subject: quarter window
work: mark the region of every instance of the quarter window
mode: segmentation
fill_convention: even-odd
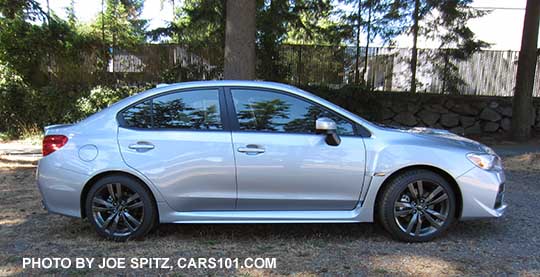
[[[141,128],[152,128],[151,115],[151,99],[140,103],[128,109],[123,112],[123,118],[126,125],[130,127]]]
[[[354,130],[353,126],[349,121],[319,105],[316,105],[298,98],[275,92],[241,89],[231,89],[233,99],[240,130],[268,131],[275,132],[300,133],[315,133],[315,122],[317,118],[326,117],[333,119],[337,125],[337,133],[341,135],[354,135]]]
[[[154,98],[150,100],[134,106],[123,113],[125,122],[129,127],[146,128],[160,128],[165,129],[169,128],[178,129],[205,130],[219,130],[223,129],[221,118],[219,102],[219,90],[206,90],[188,91],[168,94]],[[147,123],[150,117],[151,124]]]

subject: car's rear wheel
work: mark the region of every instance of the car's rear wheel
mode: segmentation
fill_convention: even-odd
[[[120,175],[106,176],[94,183],[87,194],[85,206],[87,216],[99,235],[117,241],[123,241],[128,239],[139,238],[148,233],[153,227],[157,216],[157,212],[150,193],[143,184],[133,178]]]
[[[406,172],[392,179],[383,190],[378,205],[378,217],[384,228],[396,239],[409,242],[422,242],[431,240],[445,232],[450,226],[454,222],[456,206],[455,194],[449,183],[441,176],[433,172],[425,170],[415,170]]]

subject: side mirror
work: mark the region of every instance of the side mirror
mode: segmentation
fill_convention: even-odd
[[[341,140],[336,131],[337,127],[336,122],[329,118],[323,117],[322,118],[318,118],[316,121],[316,132],[321,134],[325,134],[326,136],[325,142],[329,145],[334,146],[338,146],[341,142]]]
[[[336,124],[332,119],[325,117],[321,117],[323,118],[318,118],[316,121],[316,131],[319,133],[326,133],[329,131],[333,131],[335,132],[337,128],[336,125]]]

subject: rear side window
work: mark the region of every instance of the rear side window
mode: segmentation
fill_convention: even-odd
[[[138,104],[134,106],[123,112],[123,117],[126,126],[130,127],[141,128],[152,128],[151,117],[151,99]]]
[[[219,99],[219,91],[216,89],[189,91],[173,93],[157,97],[145,102],[136,105],[123,112],[123,116],[127,127],[144,128],[179,129],[196,130],[223,130],[223,125],[221,119]],[[133,115],[139,113],[143,113],[145,117]],[[146,124],[149,117],[150,124]],[[142,108],[145,112],[141,112]],[[144,108],[139,107],[142,105]]]

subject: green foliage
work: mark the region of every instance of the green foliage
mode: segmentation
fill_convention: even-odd
[[[14,69],[4,62],[0,61],[0,130],[8,134],[15,132],[13,123],[21,119],[19,112],[24,110],[25,102],[25,94],[29,87],[23,82],[23,78],[16,73]]]
[[[258,63],[257,68],[257,78],[267,80],[284,81],[289,74],[290,69],[287,65],[280,62],[280,46],[284,43],[306,43],[318,45],[339,44],[344,36],[342,26],[330,19],[335,11],[331,1],[306,0],[288,1],[279,0],[273,1],[257,0],[257,25],[256,42]],[[159,40],[165,37],[170,37],[172,42],[178,43],[186,47],[188,51],[212,62],[218,68],[206,69],[205,76],[218,77],[214,72],[222,72],[223,66],[225,31],[225,0],[186,0],[178,11],[176,19],[168,27],[156,29],[148,32],[153,40]],[[180,68],[171,74],[185,75]],[[202,72],[200,66],[195,72]]]
[[[45,54],[45,42],[43,39],[44,30],[39,26],[30,24],[23,20],[19,19],[5,19],[0,22],[0,60],[8,64],[26,80],[31,80],[37,83],[43,83],[46,78],[40,68],[41,62]],[[12,39],[15,37],[19,39]]]
[[[397,13],[399,7],[403,5],[403,1],[389,0],[338,0],[343,4],[349,7],[350,10],[339,11],[347,36],[345,38],[356,42],[357,36],[358,28],[369,36],[369,43],[378,38],[387,43],[391,43],[391,40],[401,33],[406,29],[402,22],[404,15]]]
[[[23,77],[17,74],[14,69],[4,62],[0,62],[0,132],[11,138],[30,136],[39,133],[42,127],[51,124],[75,122],[88,116],[121,99],[146,89],[150,87],[121,87],[115,88],[99,86],[89,91],[71,89],[50,85],[34,88],[23,81]]]
[[[60,118],[52,116],[53,114],[62,115],[66,112],[60,105],[64,104],[47,97],[51,95],[44,92],[35,90],[24,82],[23,77],[17,74],[14,69],[5,63],[0,61],[0,129],[6,137],[12,138],[20,136],[24,138],[37,136],[40,132],[40,126],[44,124],[49,120],[55,120]]]
[[[456,62],[468,59],[472,54],[489,45],[485,42],[477,39],[471,29],[467,26],[467,22],[471,19],[483,16],[485,12],[469,8],[473,0],[391,0],[388,12],[383,21],[388,25],[383,29],[389,38],[402,34],[413,34],[414,46],[418,38],[414,34],[416,29],[418,35],[434,41],[440,41],[439,50],[436,54],[425,58],[433,63],[433,74],[438,74],[446,85],[446,90],[452,93],[457,93],[460,85],[464,83],[458,75]],[[413,75],[416,75],[416,61],[414,54],[417,49],[413,46],[413,56],[410,62]],[[415,90],[415,86],[411,86],[411,90]],[[418,82],[416,80],[410,82]]]
[[[101,38],[102,42],[113,49],[118,48],[129,48],[141,43],[144,42],[144,28],[145,22],[134,18],[139,14],[142,7],[142,1],[112,0],[106,0],[105,2],[104,13],[99,13],[95,21],[91,26],[93,35]]]
[[[176,15],[168,27],[146,32],[146,21],[139,19],[145,0],[103,0],[103,11],[89,24],[78,23],[74,11],[74,0],[70,1],[67,10],[68,20],[59,19],[54,13],[45,13],[37,0],[0,0],[0,131],[12,134],[30,133],[48,124],[76,121],[103,108],[120,99],[144,89],[118,86],[117,75],[107,72],[106,67],[117,49],[133,50],[145,43],[147,34],[154,40],[167,39],[186,48],[187,52],[200,58],[201,62],[187,66],[181,62],[162,71],[161,80],[165,82],[220,78],[223,67],[226,9],[226,0],[161,0],[181,4],[175,9]],[[256,24],[257,78],[292,83],[334,83],[341,79],[342,63],[344,51],[339,47],[315,54],[299,47],[289,52],[283,51],[283,44],[338,45],[356,40],[357,31],[370,32],[370,41],[377,37],[389,42],[398,35],[409,33],[413,23],[414,3],[419,2],[420,36],[441,41],[440,48],[449,49],[431,58],[434,62],[433,73],[442,75],[448,92],[458,91],[460,82],[455,61],[464,60],[487,44],[476,39],[473,32],[467,27],[467,21],[484,14],[468,8],[472,0],[338,0],[255,0],[257,4]],[[344,87],[338,91],[318,86],[316,92],[347,107],[352,103],[346,97],[357,97],[359,91],[368,90],[364,87]],[[357,7],[348,12],[338,11],[338,2]],[[319,68],[309,68],[307,60],[324,65]],[[311,80],[312,72],[322,72],[320,80]],[[292,78],[292,71],[306,80]],[[88,80],[99,82],[100,87]]]
[[[448,1],[435,2],[435,8],[440,11],[440,16],[432,19],[427,22],[427,28],[431,30],[426,37],[433,39],[437,39],[441,41],[439,48],[445,51],[439,51],[432,59],[434,62],[434,73],[439,75],[445,84],[443,89],[447,92],[453,94],[459,94],[460,86],[465,84],[458,73],[457,63],[466,60],[473,54],[479,51],[483,48],[489,47],[489,44],[476,38],[474,32],[468,27],[467,22],[471,19],[483,16],[486,12],[470,9],[468,6],[473,0],[446,0]]]
[[[0,13],[4,18],[9,20],[18,19],[29,20],[33,21],[38,20],[46,20],[46,14],[41,8],[37,0],[0,0]]]
[[[135,94],[139,92],[139,88],[135,87],[124,87],[114,88],[108,87],[98,86],[93,88],[87,96],[82,97],[77,100],[76,105],[76,109],[78,113],[79,111],[81,117],[83,118],[95,113],[104,108],[122,99]]]
[[[74,121],[80,113],[74,110],[73,100],[79,94],[75,91],[59,91],[57,87],[47,86],[37,89],[35,89],[22,82],[8,82],[0,86],[0,130],[14,136],[26,133],[34,132],[34,130],[53,123]]]
[[[258,61],[257,68],[257,75],[260,79],[275,81],[284,81],[289,73],[289,68],[284,64],[280,63],[280,53],[279,48],[287,39],[303,41],[308,41],[314,44],[339,43],[342,39],[336,34],[339,30],[336,25],[327,20],[326,24],[318,19],[327,17],[331,14],[333,7],[330,1],[302,0],[295,1],[258,1],[257,17],[256,21],[257,25],[256,53]]]
[[[212,67],[205,66],[204,64],[184,66],[180,64],[175,67],[167,69],[163,75],[163,81],[168,82],[174,82],[190,80],[211,79],[215,79],[220,78],[224,65],[225,18],[225,0],[187,0],[182,2],[181,8],[175,10],[176,15],[173,20],[167,27],[154,29],[147,33],[150,38],[155,41],[167,41],[182,45],[188,52],[196,55],[206,61],[211,61]],[[174,8],[175,1],[168,0],[172,2]]]
[[[51,84],[62,85],[72,82],[77,82],[81,74],[73,76],[78,70],[88,51],[101,44],[94,37],[80,33],[67,22],[52,14],[48,20],[40,25],[31,22],[23,15],[12,18],[6,18],[0,21],[0,60],[10,66],[29,86],[37,88]]]
[[[188,81],[194,81],[212,79],[217,79],[221,76],[222,72],[222,68],[216,66],[210,67],[204,64],[189,64],[186,66],[182,66],[182,63],[175,66],[167,69],[162,72],[160,76],[163,83],[172,83]]]
[[[0,132],[0,142],[8,141],[12,138],[9,136],[10,135],[4,132]]]
[[[70,0],[69,7],[68,5],[65,9],[67,16],[67,20],[70,26],[70,27],[74,28],[76,24],[77,20],[77,18],[75,14],[75,0]]]
[[[74,122],[138,90],[123,87],[118,89],[101,87],[91,90],[91,84],[84,81],[86,77],[102,71],[109,55],[99,50],[111,47],[123,47],[134,46],[144,42],[144,21],[138,19],[144,0],[108,0],[106,12],[98,17],[96,23],[88,26],[77,24],[73,11],[74,0],[68,8],[69,21],[62,20],[53,13],[49,15],[43,11],[38,2],[34,0],[0,0],[0,131],[11,137],[39,133],[41,128],[46,125],[65,122]],[[104,23],[107,37],[103,41],[101,35],[101,23]],[[81,66],[88,62],[93,64],[89,67]]]

